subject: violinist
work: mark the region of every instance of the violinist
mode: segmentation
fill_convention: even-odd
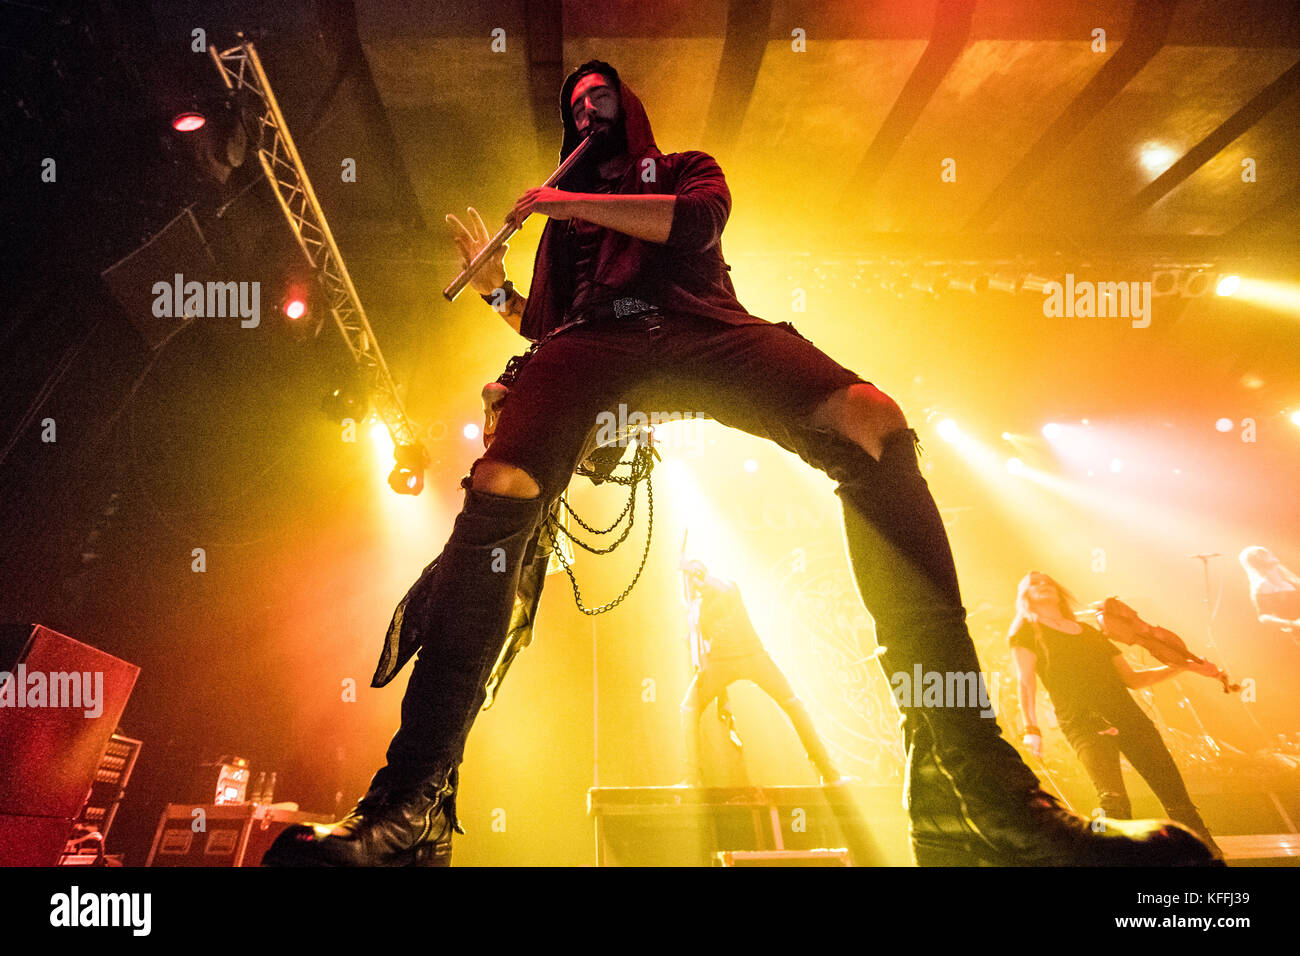
[[[1121,773],[1121,752],[1149,785],[1171,818],[1190,828],[1220,855],[1158,730],[1129,693],[1187,671],[1218,678],[1221,672],[1210,662],[1176,664],[1133,671],[1118,648],[1095,628],[1076,619],[1074,612],[1079,603],[1050,576],[1033,571],[1020,581],[1016,602],[1016,614],[1008,635],[1018,676],[1018,697],[1024,720],[1024,745],[1042,759],[1042,734],[1036,723],[1036,682],[1039,674],[1053,703],[1062,730],[1095,786],[1101,808],[1107,818],[1131,819],[1131,805]]]
[[[1300,644],[1300,577],[1288,569],[1268,548],[1253,546],[1242,550],[1239,559],[1249,578],[1251,595],[1260,622],[1278,626]]]

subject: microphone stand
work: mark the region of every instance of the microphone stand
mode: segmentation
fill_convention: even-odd
[[[1213,620],[1217,613],[1217,607],[1211,610],[1210,605],[1210,578],[1208,568],[1208,558],[1222,556],[1215,554],[1198,554],[1191,556],[1202,561],[1204,573],[1205,601],[1207,612],[1207,647],[1214,648],[1215,644],[1213,630]],[[1251,708],[1247,707],[1244,701],[1238,695],[1238,699],[1250,720],[1261,733],[1267,735]],[[1220,601],[1222,596],[1222,591],[1220,591]]]

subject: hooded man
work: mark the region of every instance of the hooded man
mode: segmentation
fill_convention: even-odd
[[[732,202],[721,167],[704,152],[661,153],[639,100],[610,64],[590,60],[567,77],[560,95],[564,158],[586,137],[598,137],[558,187],[528,189],[509,214],[517,224],[534,212],[549,217],[538,247],[530,292],[526,298],[505,278],[504,248],[471,280],[477,292],[535,347],[512,385],[487,451],[462,482],[466,501],[445,547],[398,605],[373,685],[384,686],[419,648],[386,762],[355,809],[342,822],[289,827],[263,858],[266,865],[448,865],[456,822],[454,803],[466,735],[486,696],[485,685],[509,627],[522,567],[531,560],[538,522],[567,485],[598,415],[637,395],[654,408],[689,410],[777,442],[838,481],[852,566],[865,605],[875,619],[885,674],[915,671],[967,674],[981,670],[968,632],[946,532],[917,462],[917,438],[895,401],[828,357],[786,323],[774,324],[749,313],[736,298],[719,242]],[[1110,822],[1103,833],[1059,806],[973,701],[970,707],[905,708],[901,721],[908,758],[907,796],[913,845],[920,863],[1159,865],[1209,863],[1210,852],[1182,827],[1154,821]],[[484,224],[471,208],[471,230],[449,215],[465,263],[490,239]]]

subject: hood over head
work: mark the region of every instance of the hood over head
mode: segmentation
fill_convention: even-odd
[[[648,155],[662,155],[656,145],[648,117],[642,104],[631,88],[622,83],[617,71],[608,62],[592,60],[583,64],[570,73],[563,83],[559,99],[559,106],[564,131],[560,154],[561,162],[578,146],[582,138],[572,117],[570,102],[573,90],[582,77],[592,73],[597,73],[607,78],[619,96],[621,120],[627,141],[626,154],[631,162]]]
[[[657,146],[643,104],[610,64],[594,59],[572,71],[561,86],[559,106],[563,130],[561,162],[582,142],[570,110],[571,93],[582,77],[595,72],[606,78],[619,97],[621,124],[615,123],[614,134],[623,133],[626,143],[620,162],[594,162],[591,152],[554,186],[562,190],[627,194],[671,194],[677,196],[673,229],[665,243],[651,243],[611,229],[601,230],[592,280],[606,299],[615,294],[643,299],[668,311],[704,316],[732,324],[767,324],[765,320],[750,314],[737,300],[720,247],[720,235],[731,201],[720,169],[714,159],[698,150],[664,155]],[[518,331],[535,343],[573,322],[577,249],[574,219],[547,219],[537,246],[530,288]],[[613,144],[597,144],[596,149],[612,149]]]

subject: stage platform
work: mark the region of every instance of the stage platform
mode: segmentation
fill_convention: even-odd
[[[1215,836],[1216,841],[1224,852],[1225,861],[1231,866],[1300,866],[1300,834],[1267,834],[1259,835]]]
[[[913,866],[900,787],[858,784],[828,788],[797,786],[716,788],[665,787],[595,788],[588,792],[588,813],[594,821],[598,866]],[[1215,835],[1229,866],[1300,866],[1300,834]]]

